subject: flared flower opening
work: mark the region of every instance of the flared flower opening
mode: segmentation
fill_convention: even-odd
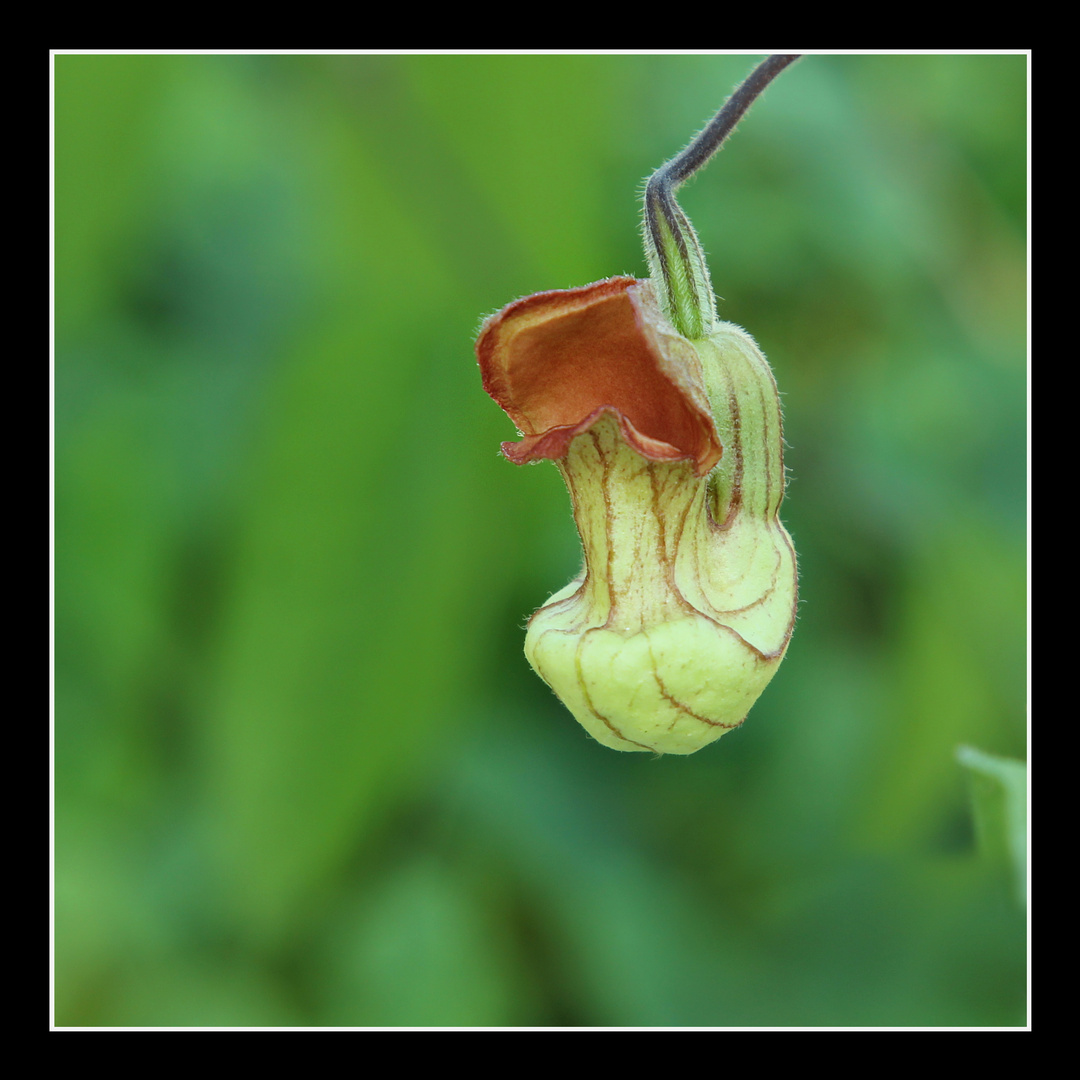
[[[516,464],[564,457],[573,438],[589,429],[604,414],[614,415],[627,444],[644,457],[658,461],[692,460],[696,474],[703,477],[723,454],[704,390],[699,360],[691,343],[677,334],[661,316],[649,284],[629,277],[617,277],[575,289],[543,292],[518,300],[485,321],[476,347],[485,388],[520,430],[523,439],[502,444],[506,457]]]

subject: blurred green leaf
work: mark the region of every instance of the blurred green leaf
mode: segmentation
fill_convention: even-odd
[[[956,752],[957,760],[972,773],[972,801],[980,847],[992,858],[1008,862],[1014,875],[1018,901],[1026,907],[1027,900],[1027,765],[1022,762],[990,754],[970,746],[960,746]]]
[[[394,868],[333,924],[336,931],[324,981],[319,990],[328,1001],[327,1012],[332,1022],[348,1026],[492,1027],[527,1022],[522,978],[496,908],[466,876],[426,855]]]
[[[92,330],[95,319],[115,301],[124,263],[138,243],[153,205],[153,130],[171,77],[182,60],[159,56],[58,55],[54,59],[55,129],[54,197],[56,332],[61,341],[66,334]]]

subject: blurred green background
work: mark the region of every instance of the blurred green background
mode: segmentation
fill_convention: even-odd
[[[801,557],[801,615],[786,662],[743,728],[690,758],[619,754],[592,743],[526,665],[523,621],[578,569],[579,549],[561,480],[550,463],[515,469],[496,452],[513,427],[482,391],[471,344],[481,317],[523,294],[644,270],[638,237],[639,182],[697,131],[759,56],[59,56],[55,58],[55,1020],[58,1025],[640,1026],[1025,1025],[1026,920],[1004,843],[979,845],[959,746],[1026,759],[1026,56],[809,56],[781,76],[681,200],[706,245],[723,317],[747,327],[770,357],[784,396],[790,484],[783,514]]]

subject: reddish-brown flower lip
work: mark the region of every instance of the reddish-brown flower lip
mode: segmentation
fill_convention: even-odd
[[[523,439],[502,444],[503,453],[515,464],[564,457],[573,438],[589,429],[605,413],[616,417],[626,443],[645,458],[657,461],[693,460],[696,474],[703,477],[723,455],[703,385],[700,362],[692,344],[676,333],[660,314],[648,283],[625,277],[615,277],[578,288],[537,293],[514,302],[484,322],[476,347],[485,389],[518,427]]]

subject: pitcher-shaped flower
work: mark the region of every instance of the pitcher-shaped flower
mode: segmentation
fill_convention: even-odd
[[[596,740],[617,750],[691,754],[740,724],[781,663],[795,622],[797,575],[793,543],[777,517],[785,487],[780,402],[771,369],[753,339],[738,326],[718,320],[708,268],[695,232],[675,199],[675,189],[710,159],[752,102],[797,57],[777,55],[758,65],[696,139],[651,177],[644,191],[644,240],[651,280],[616,277],[577,289],[539,293],[519,300],[484,322],[476,347],[485,388],[519,428],[522,441],[503,443],[504,454],[517,465],[543,458],[556,460],[568,488],[584,553],[583,572],[532,615],[524,651],[534,668]]]
[[[576,289],[541,293],[519,300],[485,321],[476,346],[485,388],[519,428],[523,439],[502,444],[505,455],[517,465],[543,458],[555,460],[566,482],[584,552],[583,572],[533,614],[524,647],[532,666],[596,740],[615,749],[689,755],[740,724],[776,670],[792,633],[796,600],[796,566],[793,546],[777,515],[784,491],[781,418],[775,380],[755,341],[736,325],[713,321],[704,337],[691,341],[677,332],[661,310],[651,282],[621,276]]]

